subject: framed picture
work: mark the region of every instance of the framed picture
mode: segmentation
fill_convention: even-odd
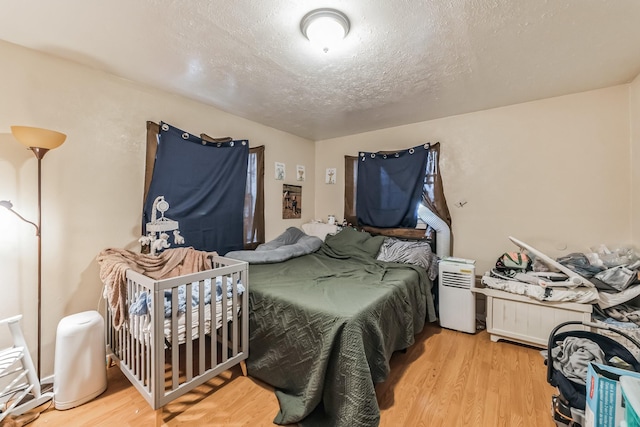
[[[328,168],[326,169],[325,182],[327,184],[335,184],[336,182],[336,174],[337,172],[336,168]]]
[[[286,178],[285,165],[284,163],[276,162],[275,163],[275,179],[278,180],[283,180]]]
[[[296,168],[297,174],[296,172],[296,177],[297,181],[305,181],[305,166],[301,165],[297,165]]]
[[[301,199],[301,195],[302,187],[300,186],[285,184],[283,184],[283,208],[282,212],[283,216],[283,219],[297,219],[301,218],[301,208],[302,204]]]

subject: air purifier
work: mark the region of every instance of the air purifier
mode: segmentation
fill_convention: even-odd
[[[471,291],[475,278],[475,261],[471,260],[451,257],[444,257],[439,264],[439,317],[440,325],[444,328],[470,333],[476,333],[476,305],[475,294]]]

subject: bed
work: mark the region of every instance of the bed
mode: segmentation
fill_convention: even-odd
[[[163,252],[160,257],[154,258],[126,251],[106,250],[98,257],[107,301],[105,325],[108,357],[113,360],[154,410],[161,409],[166,404],[239,363],[246,375],[244,363],[248,356],[248,266],[246,262],[194,251],[190,248],[180,248]],[[184,267],[189,256],[197,257],[198,262],[192,262],[188,269]],[[120,274],[123,283],[118,283],[116,272]],[[204,270],[184,274],[192,270]],[[163,279],[157,276],[172,276]]]
[[[247,360],[248,374],[273,386],[281,408],[274,421],[278,424],[298,423],[303,426],[377,426],[380,416],[374,385],[385,380],[389,372],[389,360],[393,352],[407,348],[414,343],[414,336],[421,331],[426,321],[435,321],[430,279],[425,269],[411,264],[380,261],[376,257],[385,238],[347,228],[335,235],[329,235],[317,252],[278,263],[264,264],[250,264],[251,286],[249,301],[250,307],[250,337],[251,357]]]

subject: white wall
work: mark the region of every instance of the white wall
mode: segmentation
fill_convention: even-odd
[[[631,213],[632,239],[636,246],[640,246],[640,168],[637,166],[640,165],[640,75],[630,84],[629,97],[629,114],[631,150],[630,163],[631,172],[632,192],[631,196],[632,206]]]
[[[631,174],[629,158],[628,84],[589,92],[543,100],[322,141],[316,142],[316,217],[324,219],[329,212],[343,217],[344,155],[357,155],[359,150],[374,151],[407,148],[427,142],[441,142],[441,168],[447,200],[451,212],[454,237],[454,255],[477,260],[478,274],[492,267],[501,253],[517,249],[506,237],[512,235],[554,257],[574,251],[587,251],[589,247],[603,243],[612,246],[631,243],[630,204]],[[337,185],[324,184],[324,170],[329,167],[339,168]],[[456,206],[465,202],[464,208]]]
[[[99,307],[101,288],[95,256],[103,249],[109,247],[135,248],[141,221],[146,125],[146,120],[165,121],[188,132],[248,139],[252,146],[265,145],[265,177],[267,240],[275,237],[288,226],[300,225],[314,216],[314,146],[313,142],[238,117],[184,98],[171,95],[69,62],[51,57],[4,42],[0,42],[0,55],[3,59],[0,80],[0,199],[9,199],[24,217],[35,220],[37,213],[37,163],[32,153],[21,146],[10,133],[10,125],[26,125],[53,129],[68,134],[67,140],[61,147],[47,154],[42,163],[43,324],[42,371],[45,376],[53,373],[53,355],[56,325],[63,316]],[[31,351],[35,356],[36,340],[37,242],[33,227],[20,221],[4,209],[0,209],[0,292],[3,300],[0,306],[0,318],[20,313],[24,315],[23,326]],[[282,182],[274,179],[274,161],[286,162],[288,179],[283,182],[303,185],[302,220],[282,220]],[[308,179],[302,183],[295,181],[295,164],[305,165]],[[3,331],[0,341],[7,339]]]

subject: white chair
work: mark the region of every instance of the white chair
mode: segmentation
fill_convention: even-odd
[[[0,320],[0,327],[8,326],[13,339],[13,346],[0,351],[0,422],[8,415],[20,415],[53,399],[53,392],[42,393],[40,384],[25,340],[20,325],[21,315]]]

